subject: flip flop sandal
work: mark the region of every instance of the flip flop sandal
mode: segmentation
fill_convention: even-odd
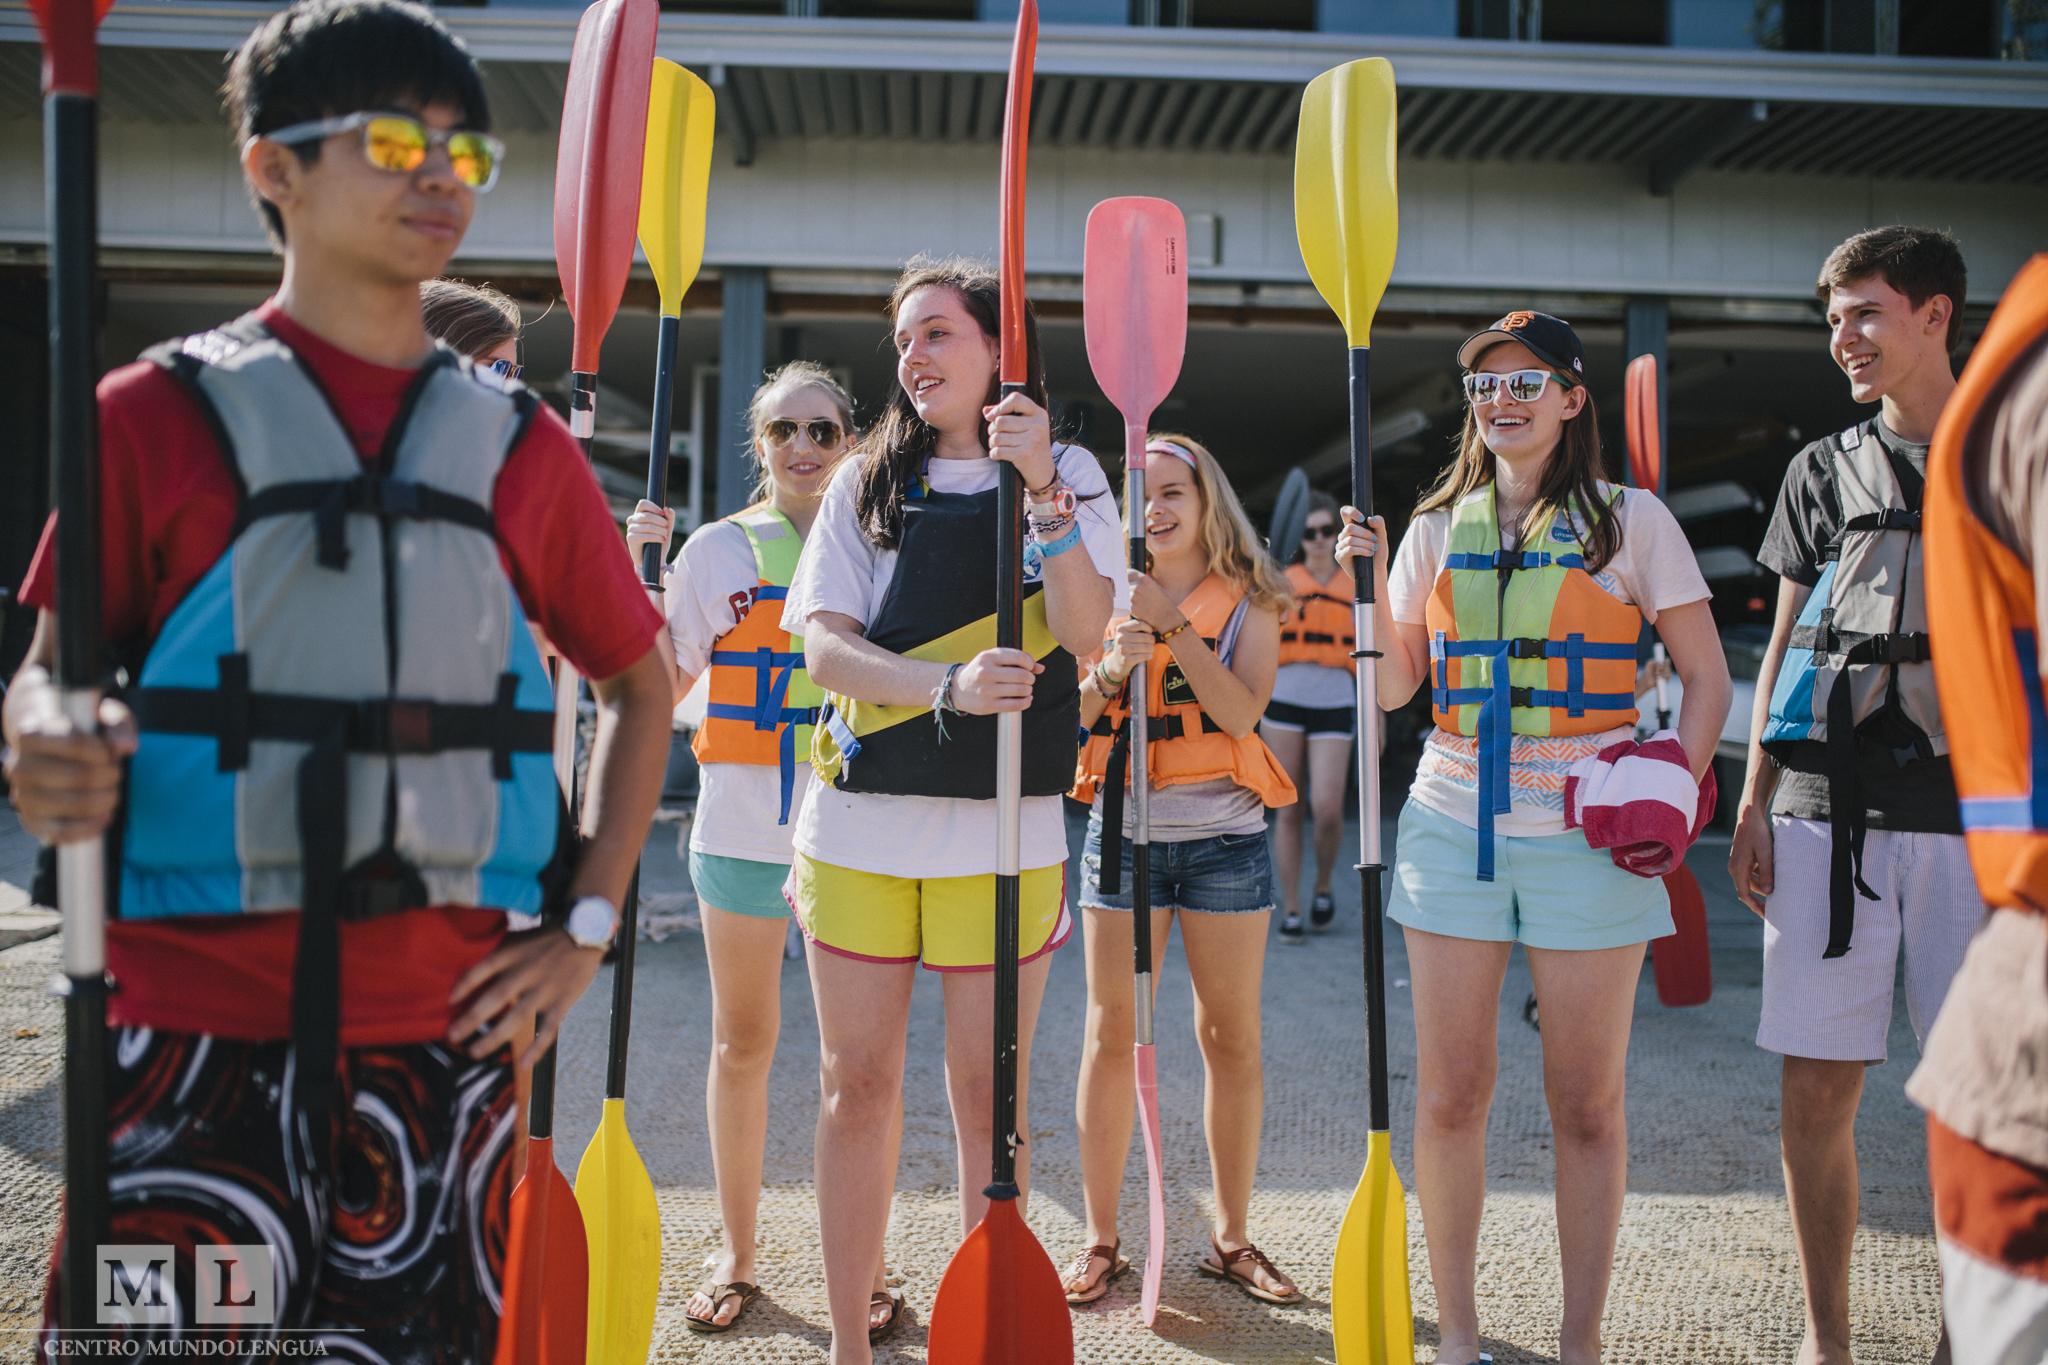
[[[1303,922],[1298,914],[1287,914],[1282,917],[1278,929],[1278,934],[1281,941],[1287,944],[1300,944],[1304,942]]]
[[[1130,1261],[1120,1256],[1120,1239],[1116,1244],[1089,1246],[1076,1252],[1060,1282],[1069,1305],[1079,1306],[1096,1302],[1107,1294],[1110,1282],[1130,1270]],[[1091,1262],[1099,1259],[1108,1262],[1108,1266],[1092,1284],[1078,1290],[1067,1288],[1077,1281],[1084,1280]]]
[[[1310,922],[1313,927],[1320,930],[1327,927],[1333,920],[1336,912],[1332,895],[1328,893],[1317,893],[1312,900]]]
[[[1256,1270],[1263,1268],[1274,1280],[1284,1280],[1284,1276],[1256,1246],[1250,1245],[1225,1253],[1212,1237],[1213,1256],[1202,1257],[1197,1263],[1197,1271],[1207,1277],[1234,1283],[1250,1296],[1263,1302],[1279,1305],[1294,1305],[1304,1301],[1305,1296],[1296,1288],[1286,1295],[1265,1289],[1255,1281]],[[1252,1267],[1240,1273],[1237,1268],[1250,1261]]]
[[[868,1338],[871,1344],[879,1342],[893,1333],[908,1313],[903,1290],[891,1288],[872,1292],[870,1299],[871,1319],[873,1307],[887,1304],[890,1310],[888,1317],[879,1325],[871,1323],[868,1330]]]
[[[700,1334],[716,1334],[729,1331],[739,1323],[747,1308],[762,1292],[757,1285],[740,1282],[721,1284],[707,1282],[697,1290],[708,1298],[712,1306],[713,1317],[709,1319],[697,1318],[685,1310],[685,1324],[688,1330]],[[722,1323],[715,1321],[716,1315],[727,1300],[737,1298],[739,1302],[730,1319]]]

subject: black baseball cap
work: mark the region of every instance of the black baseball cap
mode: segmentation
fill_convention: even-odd
[[[1568,323],[1551,315],[1530,311],[1515,311],[1504,316],[1491,326],[1471,336],[1458,349],[1458,363],[1468,372],[1482,351],[1500,341],[1511,340],[1520,342],[1542,361],[1580,383],[1584,382],[1585,370],[1584,349],[1579,337]]]

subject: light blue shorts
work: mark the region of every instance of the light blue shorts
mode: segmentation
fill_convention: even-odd
[[[782,891],[791,871],[788,865],[704,853],[692,848],[688,860],[690,879],[701,904],[724,911],[763,918],[786,919],[791,913]]]
[[[1615,866],[1608,851],[1589,848],[1582,830],[1534,837],[1495,836],[1495,881],[1483,882],[1476,878],[1477,831],[1410,799],[1399,816],[1389,919],[1431,933],[1474,940],[1516,942],[1543,949],[1598,950],[1646,942],[1675,932],[1662,879],[1638,877]]]

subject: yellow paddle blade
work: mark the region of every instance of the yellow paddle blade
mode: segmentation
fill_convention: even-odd
[[[1398,224],[1396,181],[1396,99],[1392,67],[1385,58],[1367,58],[1328,70],[1309,83],[1303,94],[1297,139],[1295,175],[1295,209],[1299,247],[1315,286],[1343,322],[1350,347],[1369,347],[1371,322],[1389,280],[1396,251]]]
[[[661,1231],[653,1185],[626,1128],[623,1099],[604,1099],[601,1123],[581,1159],[576,1180],[577,1203],[582,1211],[589,1251],[588,1365],[645,1365],[650,1350],[661,1267]]]
[[[1368,1132],[1368,1161],[1341,1225],[1335,1253],[1331,1299],[1335,1354],[1338,1365],[1413,1365],[1414,1353],[1404,1192],[1391,1159],[1389,1133]]]
[[[697,76],[670,60],[654,59],[638,224],[639,240],[657,281],[662,314],[679,316],[682,298],[701,266],[705,242],[705,217],[715,118],[715,99],[711,88]]]

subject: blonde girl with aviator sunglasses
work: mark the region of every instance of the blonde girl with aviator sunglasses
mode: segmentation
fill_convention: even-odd
[[[756,1281],[756,1221],[766,1141],[768,1079],[779,1031],[783,949],[791,913],[781,891],[792,860],[794,820],[809,787],[809,713],[818,704],[801,666],[802,643],[779,630],[781,600],[832,475],[852,445],[853,402],[827,369],[801,360],[774,371],[755,393],[749,412],[757,477],[754,505],[693,533],[668,572],[661,598],[672,648],[666,652],[674,696],[679,703],[701,674],[711,672],[709,712],[696,740],[702,784],[690,840],[689,867],[700,908],[713,996],[713,1046],[707,1084],[707,1107],[723,1235],[707,1279],[685,1306],[685,1326],[700,1335],[727,1332],[761,1291]],[[773,732],[755,730],[756,656],[762,647],[797,664],[779,661],[769,681],[784,687],[782,713]],[[668,545],[675,514],[643,499],[628,522],[627,548],[637,566],[643,545]],[[895,1329],[901,1312],[901,1292],[888,1289],[878,1262],[870,1301],[869,1332],[877,1337]]]

